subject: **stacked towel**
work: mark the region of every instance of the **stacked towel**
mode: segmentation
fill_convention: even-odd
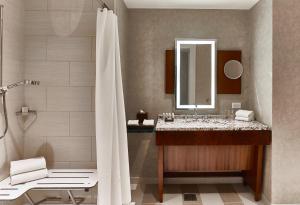
[[[14,185],[36,180],[40,179],[45,178],[48,176],[48,171],[46,167],[46,161],[44,157],[29,159],[24,160],[14,161],[11,162],[10,173],[11,185]]]
[[[154,120],[153,119],[147,120],[146,119],[143,121],[143,125],[148,126],[154,126]]]
[[[254,113],[253,111],[245,110],[238,110],[235,114],[236,117],[235,118],[236,120],[245,121],[250,122],[248,121],[253,121],[254,119]]]
[[[139,120],[128,120],[128,125],[130,125],[133,126],[131,125],[138,126],[139,124]]]

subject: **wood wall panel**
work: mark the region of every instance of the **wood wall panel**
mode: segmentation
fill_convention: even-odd
[[[252,158],[254,149],[253,146],[244,145],[238,146],[227,146],[165,146],[164,153],[164,172],[202,172],[225,171],[238,171],[247,170],[251,169]]]
[[[241,94],[241,78],[235,79],[228,79],[224,73],[224,67],[226,63],[227,62],[231,60],[236,60],[240,62],[241,62],[242,55],[241,51],[234,51],[218,50],[217,53],[217,93],[220,94]]]
[[[166,50],[166,54],[165,76],[165,93],[168,94],[174,94],[175,90],[175,50]]]

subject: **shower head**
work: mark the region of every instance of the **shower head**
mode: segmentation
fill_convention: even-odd
[[[27,86],[28,85],[39,85],[40,83],[40,81],[30,80],[25,80],[15,83],[12,84],[7,86],[7,89],[9,89],[23,85]]]
[[[40,83],[40,81],[32,80],[24,80],[24,85],[34,85],[38,86]]]
[[[40,83],[40,81],[32,80],[25,80],[18,82],[5,86],[1,87],[0,90],[0,94],[4,93],[8,90],[19,86],[25,85],[25,86],[29,85],[38,86]]]

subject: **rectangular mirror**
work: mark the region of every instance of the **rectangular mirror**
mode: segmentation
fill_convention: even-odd
[[[216,95],[216,40],[186,39],[181,39],[176,41],[176,109],[215,109]]]

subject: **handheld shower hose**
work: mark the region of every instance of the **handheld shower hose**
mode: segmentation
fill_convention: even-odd
[[[8,90],[22,85],[39,85],[40,83],[40,81],[25,80],[3,87],[0,88],[0,94],[2,98],[3,111],[4,115],[5,123],[5,128],[3,133],[0,137],[0,140],[5,137],[6,134],[8,130],[8,117],[7,112],[6,99],[6,95]]]

